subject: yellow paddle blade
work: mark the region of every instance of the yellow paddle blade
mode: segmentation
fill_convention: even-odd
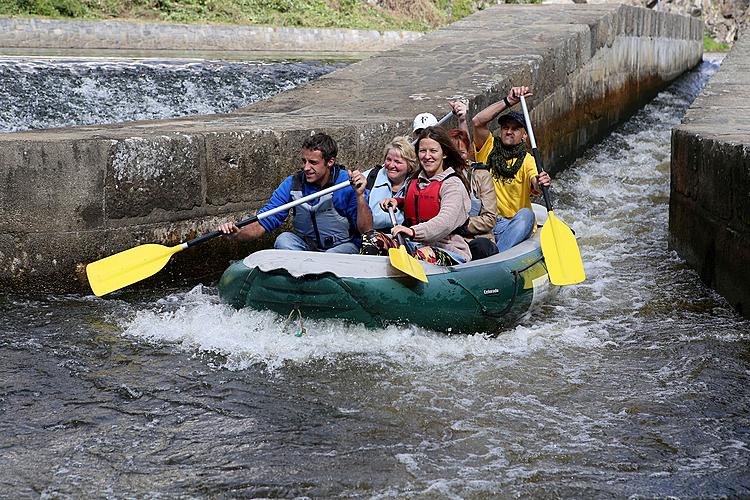
[[[554,216],[553,211],[549,211],[547,220],[543,225],[540,236],[541,246],[551,283],[560,286],[576,284],[582,282],[586,278],[580,253],[575,236],[568,226]]]
[[[173,254],[183,249],[183,245],[178,245],[171,247],[155,244],[145,244],[118,253],[87,265],[86,272],[90,286],[95,295],[101,296],[144,279],[154,274],[163,268]]]
[[[389,248],[389,254],[390,262],[392,266],[408,275],[413,277],[427,284],[428,282],[424,269],[417,259],[413,258],[407,251],[404,245],[397,248]]]

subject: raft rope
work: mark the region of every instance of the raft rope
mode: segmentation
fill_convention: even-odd
[[[282,332],[285,332],[288,326],[291,322],[296,311],[299,322],[299,327],[298,331],[294,335],[297,337],[301,337],[307,333],[303,321],[303,316],[297,304],[295,304],[284,323],[282,327]]]

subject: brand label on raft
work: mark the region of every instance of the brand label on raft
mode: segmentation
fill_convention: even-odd
[[[483,291],[484,295],[488,295],[495,294],[499,293],[499,289],[495,289],[497,288],[493,289],[486,289]]]

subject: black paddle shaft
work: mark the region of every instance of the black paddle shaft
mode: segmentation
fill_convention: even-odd
[[[188,241],[186,244],[188,248],[225,234],[218,230],[215,230],[200,236]],[[259,217],[257,215],[235,223],[236,227],[240,228],[255,222],[259,220]]]
[[[389,205],[388,210],[392,224],[395,227],[397,224],[398,226],[395,216],[394,212],[393,207]],[[406,247],[408,252],[408,248],[406,245],[405,239],[402,233],[398,233],[397,238],[398,241],[400,245]]]
[[[537,168],[539,174],[543,173],[543,168],[541,156],[537,148],[532,146],[532,152]],[[540,185],[545,203],[548,212],[552,210],[552,206],[551,199],[548,189],[548,187],[540,184]]]

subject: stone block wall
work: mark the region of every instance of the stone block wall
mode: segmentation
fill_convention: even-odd
[[[7,49],[47,49],[61,52],[80,51],[104,51],[110,55],[120,52],[179,52],[184,54],[194,52],[221,52],[228,56],[234,53],[273,52],[322,53],[339,53],[343,51],[362,53],[371,53],[390,49],[406,42],[420,38],[423,34],[419,32],[329,29],[303,29],[276,27],[223,25],[173,24],[112,21],[95,22],[87,21],[65,21],[44,19],[0,18],[0,47]]]
[[[671,187],[669,219],[670,244],[700,275],[703,280],[721,294],[744,316],[750,318],[750,38],[740,38],[719,69],[687,112],[682,124],[672,132]]]
[[[327,75],[311,83],[229,114],[6,134],[0,138],[0,286],[87,290],[78,273],[84,264],[145,242],[173,245],[214,229],[220,222],[247,217],[262,206],[279,182],[297,169],[298,148],[305,136],[323,130],[338,139],[341,163],[365,169],[381,160],[382,146],[395,135],[409,133],[412,117],[425,110],[442,117],[449,109],[450,99],[467,98],[471,115],[504,96],[511,85],[531,85],[536,95],[529,103],[538,143],[546,164],[553,172],[570,162],[584,147],[605,134],[680,74],[700,62],[702,55],[702,24],[695,19],[624,6],[545,6],[501,5],[480,12],[450,26]],[[175,255],[161,278],[215,279],[229,261],[270,243],[270,238],[250,245],[239,245],[220,239]]]

